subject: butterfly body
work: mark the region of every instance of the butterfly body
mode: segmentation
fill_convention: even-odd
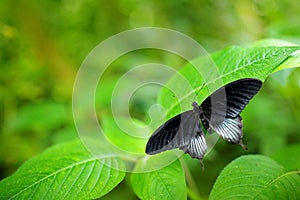
[[[242,118],[240,114],[245,107],[262,86],[262,82],[257,79],[246,78],[228,84],[214,92],[212,95],[205,99],[201,105],[198,105],[197,102],[192,102],[193,110],[186,111],[170,119],[157,129],[149,139],[146,148],[146,153],[151,155],[175,148],[178,148],[189,154],[193,158],[198,158],[201,162],[206,152],[207,146],[204,134],[203,127],[209,132],[215,132],[228,142],[241,145],[244,149],[248,149],[242,142],[243,133],[242,130]]]

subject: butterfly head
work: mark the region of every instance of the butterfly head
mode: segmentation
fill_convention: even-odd
[[[200,109],[198,103],[194,101],[192,104],[193,108],[193,110],[199,113]]]

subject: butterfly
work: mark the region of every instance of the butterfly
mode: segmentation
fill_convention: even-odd
[[[167,121],[157,129],[149,139],[146,146],[146,153],[150,155],[156,154],[168,150],[178,148],[182,150],[193,158],[199,159],[203,168],[203,161],[202,161],[207,149],[207,144],[206,142],[203,127],[210,133],[215,132],[230,143],[239,144],[246,150],[247,148],[242,141],[243,134],[242,129],[242,118],[240,114],[252,98],[255,96],[262,86],[262,81],[252,78],[245,78],[230,83],[222,87],[205,99],[201,105],[196,102],[192,102],[193,109],[177,115]]]

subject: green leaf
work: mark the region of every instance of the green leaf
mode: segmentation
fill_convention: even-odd
[[[292,170],[300,170],[300,160],[299,158],[298,160],[296,155],[300,155],[300,144],[298,143],[299,144],[292,145],[285,148],[273,154],[271,157],[272,158],[282,165],[287,169]],[[291,156],[291,155],[295,155],[296,156]]]
[[[131,184],[135,192],[139,198],[144,199],[155,199],[174,200],[174,199],[178,200],[187,198],[187,191],[185,181],[184,172],[178,159],[176,161],[169,165],[165,167],[155,171],[151,170],[151,171],[143,173],[138,173],[132,174],[131,179]],[[153,159],[151,162],[151,157],[147,160],[146,167],[147,169],[151,168],[151,164],[155,165],[157,160]],[[138,163],[138,167],[143,167],[144,161]]]
[[[287,171],[275,161],[265,156],[259,155],[250,155],[246,156],[242,156],[233,161],[228,165],[226,166],[218,177],[214,185],[210,195],[210,199],[248,199],[297,199],[300,195],[300,182],[299,171]]]
[[[191,103],[197,94],[197,100],[200,103],[214,91],[227,83],[243,78],[256,78],[264,80],[277,69],[287,68],[299,66],[300,57],[293,53],[300,49],[300,46],[286,47],[238,47],[234,46],[226,48],[211,55],[213,63],[206,57],[201,57],[194,61],[202,68],[203,74],[205,71],[205,78],[200,74],[193,65],[189,64],[182,68],[179,73],[173,76],[167,84],[166,88],[162,89],[158,99],[159,103],[167,110],[165,111],[167,118],[169,118],[185,110],[191,109]],[[216,66],[216,67],[219,72],[219,75],[214,73],[212,69]],[[178,98],[179,99],[174,98],[174,93]]]
[[[103,157],[98,158],[93,156],[85,150],[84,146],[78,141],[57,145],[50,148],[40,155],[26,162],[18,169],[16,173],[0,182],[0,199],[94,199],[103,196],[115,187],[119,183],[123,180],[125,173],[115,170],[115,168],[119,168],[122,164],[118,159],[110,157]]]
[[[274,70],[273,72],[275,72],[286,69],[295,68],[300,66],[300,58],[299,60],[300,55],[300,51],[299,50],[295,52],[294,52],[280,65],[275,69]]]

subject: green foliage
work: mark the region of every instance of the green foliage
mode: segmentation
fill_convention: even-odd
[[[131,175],[131,183],[134,190],[138,197],[142,199],[186,199],[187,193],[184,174],[183,170],[178,159],[176,161],[169,165],[161,169],[144,173],[135,173]],[[143,162],[139,162],[137,165],[137,168],[143,168]],[[151,165],[151,157],[150,160],[147,160],[147,165]],[[176,181],[173,181],[175,177]],[[158,160],[153,160],[156,161]]]
[[[122,181],[125,175],[125,165],[121,159],[114,157],[94,157],[83,148],[82,143],[78,142],[65,143],[52,147],[40,155],[24,163],[16,173],[0,182],[1,193],[1,199],[28,198],[38,199],[42,198],[73,199],[88,199],[101,197],[106,194]],[[264,199],[273,197],[292,198],[297,197],[300,185],[299,172],[299,162],[292,162],[296,157],[285,155],[299,152],[299,145],[284,150],[273,155],[274,160],[265,156],[259,155],[242,156],[232,162],[222,170],[215,183],[210,195],[210,199],[241,198],[260,198]],[[171,164],[157,169],[157,164],[168,158],[168,153],[140,159],[143,154],[146,140],[141,138],[147,136],[149,130],[136,128],[125,118],[117,118],[118,126],[112,117],[104,117],[102,122],[104,134],[109,141],[118,148],[136,155],[135,171],[131,176],[131,185],[137,196],[142,199],[186,199],[188,189],[191,198],[197,198],[197,191],[190,191],[194,188],[192,178],[188,177],[188,188],[186,188],[184,171],[178,159]],[[286,68],[297,67],[299,57],[294,57],[292,53],[299,50],[300,46],[286,47],[273,46],[263,47],[256,46],[254,47],[230,47],[212,54],[212,58],[220,72],[220,78],[225,84],[244,77],[254,77],[263,80],[278,68]],[[221,87],[217,85],[210,87],[216,80],[205,81],[189,63],[179,71],[192,86],[190,91],[185,88],[179,88],[180,99],[176,100],[168,90],[162,89],[158,101],[165,107],[170,109],[166,111],[169,117],[180,112],[176,110],[180,103],[190,99],[199,90],[198,101],[200,103],[215,90],[211,89]],[[20,122],[16,121],[17,127],[21,127],[23,121],[29,120],[32,124],[38,113],[45,111],[42,105],[41,108],[26,116],[20,115]],[[181,84],[182,79],[176,75],[166,84],[171,85]],[[50,106],[45,109],[52,108],[50,112],[63,112],[60,107]],[[206,58],[202,57],[197,59],[197,63],[203,65],[208,62]],[[131,137],[121,130],[118,125],[130,131],[135,137]],[[94,148],[99,149],[107,147],[94,141]],[[49,125],[54,126],[57,122],[56,118],[49,118]],[[136,119],[136,124],[145,125]],[[284,62],[290,60],[292,54],[293,62]],[[189,104],[185,109],[192,109]]]
[[[66,121],[67,121],[67,111],[66,107],[62,104],[61,103],[49,102],[42,102],[44,103],[40,103],[32,105],[28,105],[20,109],[19,113],[16,119],[10,122],[8,122],[6,126],[7,132],[11,132],[15,131],[24,130],[41,129],[48,130],[54,129],[61,125]]]
[[[270,99],[278,97],[278,94],[275,93],[271,95],[264,94],[264,89],[255,98],[255,105],[257,109],[246,108],[243,113],[243,120],[245,125],[244,132],[250,137],[249,141],[253,140],[258,141],[256,145],[250,146],[250,148],[254,148],[254,146],[259,149],[259,152],[265,155],[269,156],[288,145],[288,137],[297,129],[298,123],[294,116],[282,109],[282,104],[279,104],[275,101],[270,101]],[[280,123],[276,120],[266,120],[271,116],[280,116]],[[268,112],[260,112],[263,110],[268,110]],[[251,124],[255,124],[255,126],[251,126]]]
[[[144,133],[142,129],[137,128],[139,127],[134,126],[130,123],[129,119],[125,118],[119,118],[118,121],[121,125],[124,128],[131,131],[132,135],[130,135],[126,134],[126,132],[122,131],[114,119],[110,117],[106,117],[106,118],[102,120],[102,125],[104,132],[104,134],[109,142],[122,150],[127,151],[133,153],[143,154],[146,143],[146,140],[142,137]],[[142,124],[140,125],[144,125],[143,123],[136,120],[136,122]],[[136,137],[132,137],[133,134]]]
[[[210,199],[280,199],[297,199],[300,194],[299,185],[300,187],[300,171],[289,171],[272,159],[261,155],[250,155],[246,156],[242,156],[233,161],[223,169],[215,183],[210,195]]]
[[[133,183],[136,177],[146,185],[156,180],[155,174],[168,177],[162,184],[173,193],[176,186],[176,198],[186,199],[186,189],[189,200],[209,199],[213,186],[218,178],[218,189],[223,190],[217,174],[243,159],[253,159],[254,163],[260,161],[277,166],[264,171],[271,174],[275,172],[286,174],[287,179],[280,179],[277,186],[281,189],[285,186],[289,192],[293,187],[285,183],[292,176],[291,172],[299,171],[299,156],[300,88],[299,69],[294,69],[300,65],[299,53],[293,52],[299,46],[299,22],[300,4],[297,0],[274,1],[188,1],[184,0],[151,2],[147,1],[121,0],[104,3],[98,0],[80,1],[65,0],[59,1],[43,1],[31,0],[21,1],[1,0],[0,7],[0,172],[0,199],[7,199],[15,195],[17,199],[28,199],[27,192],[32,192],[31,199],[40,199],[40,191],[45,197],[61,199],[61,193],[70,189],[71,193],[65,198],[73,198],[134,199],[134,191],[139,198],[147,199],[148,194],[158,195],[162,190],[162,186],[149,190]],[[206,68],[201,77],[189,63],[182,68],[186,61],[178,56],[170,53],[150,49],[131,52],[117,59],[105,72],[99,83],[95,96],[95,108],[105,135],[113,145],[135,156],[130,166],[139,171],[141,161],[146,159],[153,164],[160,163],[169,158],[168,154],[163,153],[145,158],[144,149],[148,136],[165,120],[184,110],[189,110],[196,95],[199,103],[216,89],[229,82],[244,77],[255,77],[264,80],[264,86],[243,112],[244,136],[243,140],[249,148],[247,152],[220,139],[204,160],[206,170],[202,171],[197,160],[184,155],[183,169],[178,161],[172,160],[172,165],[147,173],[130,174],[124,179],[124,172],[115,169],[122,169],[125,162],[117,158],[110,158],[117,163],[114,169],[101,164],[109,160],[94,160],[94,171],[102,169],[102,174],[94,173],[86,180],[90,165],[77,165],[69,175],[66,183],[60,182],[64,188],[57,192],[58,187],[50,187],[58,183],[66,172],[62,170],[55,178],[44,179],[34,193],[31,188],[18,193],[37,180],[70,164],[94,157],[77,142],[69,142],[79,137],[72,118],[72,93],[75,76],[80,65],[90,51],[102,41],[117,33],[130,29],[145,26],[165,27],[184,33],[197,41],[209,52],[224,49],[211,54],[223,80],[209,80],[215,74],[208,70],[211,63],[204,58],[195,59]],[[129,107],[131,120],[123,117],[116,119],[130,132],[119,129],[111,116],[111,97],[118,80],[133,67],[147,63],[160,63],[174,68],[187,78],[187,85],[174,76],[168,83],[176,92],[176,98],[168,91],[163,90],[158,94],[159,87],[139,90],[134,94]],[[125,88],[129,88],[141,77],[146,77],[150,74],[146,72],[138,77],[132,77],[121,85]],[[153,109],[152,105],[157,102],[164,107],[165,116]],[[243,154],[260,154],[268,157],[239,157]],[[153,75],[170,79],[165,74],[153,72]],[[42,153],[47,147],[63,142],[67,142],[51,148]],[[98,183],[96,188],[89,187],[92,180]],[[170,170],[174,172],[181,172],[178,176],[167,174]],[[256,169],[258,175],[264,167],[259,165]],[[95,149],[101,149],[102,145],[95,142]],[[82,175],[78,177],[74,173],[82,169]],[[152,119],[148,128],[136,128],[144,126]],[[186,185],[182,174],[182,169],[185,173]],[[233,44],[242,45],[238,46],[225,47]],[[120,108],[124,107],[120,97]],[[253,180],[252,186],[260,182]],[[240,175],[249,171],[248,167]],[[251,180],[245,179],[248,184]]]
[[[80,141],[73,141],[75,142],[63,143],[50,148],[40,155],[26,162],[20,167],[16,173],[0,182],[0,199],[94,199],[102,196],[106,194],[116,186],[120,182],[124,179],[125,173],[114,169],[115,168],[120,168],[122,162],[115,158],[109,157],[98,158],[93,156],[88,152],[84,148]]]
[[[198,70],[201,72],[206,70],[206,73],[215,73],[210,70],[215,67],[215,66],[211,64],[215,64],[219,74],[205,74],[205,77],[209,77],[207,81],[203,80],[203,74],[199,73],[197,68],[190,64],[184,67],[180,70],[180,74],[172,78],[166,85],[173,88],[179,97],[179,101],[175,98],[173,94],[170,90],[163,88],[159,97],[159,101],[164,108],[165,106],[168,118],[187,109],[186,104],[185,107],[180,107],[180,103],[186,99],[190,99],[190,103],[195,96],[199,92],[197,97],[199,104],[215,90],[222,86],[221,84],[225,84],[242,78],[249,77],[265,80],[275,69],[284,65],[287,69],[290,66],[284,62],[290,57],[290,54],[300,49],[299,46],[289,47],[280,47],[271,46],[267,47],[228,47],[211,55],[213,62],[209,62],[207,57],[200,58],[196,61],[203,69]],[[181,87],[187,85],[186,80],[193,90],[190,90],[186,87]],[[222,80],[221,82],[217,82],[217,80]],[[184,79],[180,77],[181,75],[185,78]],[[187,106],[190,110],[190,105]],[[291,63],[292,66],[295,66]]]
[[[293,155],[299,155],[300,151],[300,144],[293,144],[295,145],[291,145],[271,155],[271,157],[287,169],[290,170],[298,170],[298,174],[299,173],[300,165],[300,160],[296,158],[295,160],[295,156],[290,156]]]

